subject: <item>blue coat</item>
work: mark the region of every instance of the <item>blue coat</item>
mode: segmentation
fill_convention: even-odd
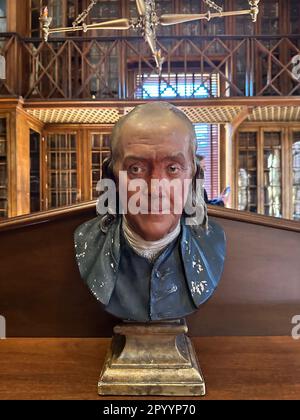
[[[120,318],[140,322],[156,321],[183,317],[194,311],[211,297],[219,283],[223,271],[226,248],[225,234],[222,228],[214,222],[210,221],[208,228],[186,226],[182,217],[182,228],[180,237],[165,250],[158,258],[153,265],[133,252],[124,239],[122,233],[122,217],[117,217],[110,225],[105,234],[101,229],[101,216],[80,226],[75,233],[75,242],[76,256],[81,276],[96,299],[104,305],[107,311]]]

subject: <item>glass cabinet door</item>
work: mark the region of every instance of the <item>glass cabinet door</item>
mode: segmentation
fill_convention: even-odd
[[[8,177],[7,156],[7,123],[5,117],[0,117],[0,219],[8,217]]]
[[[290,21],[290,32],[293,34],[299,34],[300,30],[300,4],[299,0],[290,0],[290,17],[289,15]]]
[[[245,128],[237,134],[236,141],[235,158],[238,163],[235,170],[235,179],[234,200],[235,208],[242,211],[248,211],[272,217],[283,218],[300,221],[300,131],[299,125],[288,129],[285,127],[275,126],[269,129],[262,126]]]
[[[120,0],[111,0],[107,1],[98,1],[92,9],[90,13],[89,20],[91,24],[122,18],[122,6]],[[106,37],[113,36],[120,36],[122,33],[122,31],[104,30],[93,30],[89,32],[89,36],[102,36]]]
[[[258,157],[257,148],[258,144],[257,139],[257,132],[240,132],[238,139],[238,210],[244,211],[257,212],[258,210],[258,189],[257,185],[258,169],[257,161]]]
[[[47,137],[47,148],[48,152],[47,156],[48,164],[48,208],[56,208],[75,204],[78,202],[77,165],[77,138],[76,134],[65,134],[49,134]]]
[[[293,190],[292,195],[292,201],[293,199],[292,208],[292,218],[295,220],[300,221],[300,131],[298,132],[294,132],[292,146],[292,169],[293,173],[292,180],[293,184],[292,185]]]
[[[279,0],[264,0],[260,6],[261,10],[261,16],[260,14],[261,22],[261,33],[268,35],[277,35],[279,32],[280,15],[279,14]]]
[[[91,154],[92,168],[91,199],[98,199],[99,194],[96,190],[97,185],[102,176],[103,161],[110,155],[110,133],[91,133]]]
[[[282,145],[281,132],[264,132],[264,144],[263,151],[264,161],[263,165],[264,175],[264,214],[268,216],[278,217],[282,217]]]
[[[41,137],[39,133],[34,131],[35,130],[30,130],[30,212],[32,213],[37,212],[41,210],[41,195],[40,197],[41,192],[40,185],[41,181],[40,160],[41,141]]]

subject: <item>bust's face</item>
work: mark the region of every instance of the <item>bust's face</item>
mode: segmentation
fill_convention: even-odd
[[[131,180],[141,179],[145,181],[148,207],[148,214],[131,214],[129,205],[127,220],[132,229],[144,239],[148,241],[155,241],[163,238],[175,228],[179,222],[187,197],[188,192],[184,185],[185,180],[191,180],[193,173],[193,159],[190,142],[190,134],[188,129],[182,121],[171,114],[167,114],[161,117],[149,118],[142,117],[138,118],[133,118],[126,122],[122,128],[119,143],[119,155],[113,171],[118,178],[119,171],[125,171],[127,175],[127,181],[119,180],[119,188],[127,189],[127,205],[137,191],[128,191],[128,185]],[[167,181],[177,180],[174,188],[159,188],[153,187],[152,180]],[[164,202],[167,198],[169,202],[170,214],[164,214]],[[150,212],[155,206],[155,214]],[[179,212],[177,206],[181,206]],[[126,181],[126,185],[121,184]]]

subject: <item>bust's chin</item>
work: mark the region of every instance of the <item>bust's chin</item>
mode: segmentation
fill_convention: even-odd
[[[133,215],[127,214],[126,218],[132,229],[142,238],[146,241],[158,241],[164,238],[175,229],[178,225],[180,219],[180,215],[175,215],[171,214],[165,215],[161,214]]]

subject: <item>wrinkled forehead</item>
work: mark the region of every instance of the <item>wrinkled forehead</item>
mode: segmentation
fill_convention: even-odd
[[[193,142],[193,137],[192,126],[189,126],[186,121],[183,120],[179,117],[169,112],[169,113],[143,115],[139,117],[138,115],[128,119],[123,124],[119,132],[118,145],[119,148],[123,149],[134,143],[139,142],[148,144],[150,146],[160,146],[162,141],[167,140],[170,147],[176,147],[183,150],[190,147]]]

